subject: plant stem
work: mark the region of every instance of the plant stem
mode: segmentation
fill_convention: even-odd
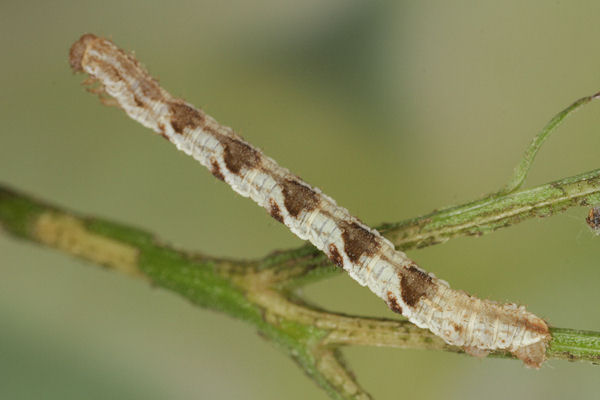
[[[261,260],[248,262],[193,255],[171,248],[144,231],[97,218],[82,217],[16,192],[0,185],[0,226],[10,235],[54,248],[60,251],[121,272],[148,280],[154,284],[176,292],[201,307],[219,311],[254,325],[262,335],[295,360],[314,381],[326,390],[331,397],[337,399],[368,399],[369,395],[362,389],[344,363],[339,351],[342,346],[362,345],[463,352],[460,348],[448,345],[427,330],[420,329],[405,320],[378,319],[344,315],[328,312],[305,302],[291,291],[287,281],[314,280],[328,275],[333,270],[309,248],[272,254]],[[551,328],[552,340],[547,351],[547,358],[600,362],[600,333],[556,328]],[[507,353],[497,352],[494,357],[511,357]]]
[[[592,171],[528,189],[508,194],[493,194],[483,199],[438,211],[416,218],[397,223],[388,223],[379,227],[380,231],[397,246],[404,250],[423,247],[444,242],[455,237],[469,235],[480,236],[534,217],[546,217],[574,206],[586,206],[600,202],[600,169]]]
[[[513,192],[522,186],[537,154],[544,142],[563,120],[583,106],[589,103],[600,96],[600,92],[593,95],[584,97],[576,101],[553,117],[533,139],[523,156],[520,162],[515,169],[513,175],[506,186],[498,194],[504,194]]]
[[[508,227],[535,217],[546,217],[575,206],[586,206],[600,202],[600,169],[513,193],[502,195],[497,194],[472,202],[438,211],[419,217],[396,223],[381,224],[377,229],[403,251],[424,247],[445,242],[453,238],[463,236],[480,236],[504,227]],[[310,245],[306,245],[296,249],[273,253],[260,261],[261,268],[270,268],[274,270],[281,287],[293,288],[341,272],[332,266],[325,255]]]

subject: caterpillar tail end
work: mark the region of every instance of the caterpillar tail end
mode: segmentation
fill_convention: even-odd
[[[547,341],[542,341],[519,348],[511,353],[522,361],[528,368],[539,369],[543,363],[546,359],[546,355]]]

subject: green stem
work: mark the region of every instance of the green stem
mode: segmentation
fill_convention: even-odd
[[[563,359],[571,361],[584,359],[596,363],[600,362],[600,353],[598,350],[600,347],[600,332],[586,331],[561,328],[551,328],[553,340],[547,352],[548,358]]]
[[[150,281],[155,285],[174,291],[201,307],[219,311],[253,325],[266,338],[292,358],[302,369],[334,399],[368,399],[369,395],[361,388],[341,358],[340,348],[349,345],[363,345],[462,352],[460,348],[448,345],[428,331],[418,328],[407,321],[369,318],[336,314],[308,304],[291,291],[287,281],[314,280],[327,276],[333,270],[322,257],[314,255],[313,249],[306,249],[272,254],[261,260],[251,262],[212,258],[205,256],[193,255],[171,248],[144,231],[97,218],[84,218],[14,191],[0,185],[0,226],[10,235],[54,248],[65,253]],[[551,328],[552,340],[547,351],[548,358],[594,361],[600,360],[600,333]],[[497,353],[498,357],[511,357],[503,353]]]
[[[504,195],[495,194],[483,199],[438,211],[413,219],[397,223],[384,224],[379,228],[383,234],[401,249],[419,248],[443,242],[458,236],[473,235],[479,236],[536,217],[546,217],[574,206],[586,206],[600,202],[600,169],[592,171],[528,189]]]
[[[401,222],[384,224],[378,227],[379,231],[403,251],[445,242],[453,238],[463,236],[479,236],[537,217],[545,217],[575,206],[587,206],[600,202],[600,169],[513,193],[502,195],[493,195],[483,199],[445,209]],[[310,245],[306,245],[296,249],[277,252],[268,256],[260,262],[261,268],[271,268],[278,277],[282,287],[293,288],[341,272],[333,267],[325,255]]]
[[[53,248],[70,255],[125,273],[148,280],[155,286],[159,286],[175,292],[201,307],[218,311],[254,325],[263,337],[269,340],[293,359],[305,372],[314,381],[334,399],[369,399],[368,394],[360,387],[342,361],[339,353],[335,347],[322,344],[323,338],[327,336],[336,323],[322,324],[338,317],[295,305],[268,288],[274,283],[271,269],[259,270],[256,263],[214,258],[189,254],[171,248],[144,231],[97,218],[79,216],[12,190],[0,185],[0,227],[9,235]]]
[[[563,120],[580,108],[600,96],[600,92],[590,96],[584,97],[576,101],[553,117],[533,139],[523,156],[520,162],[515,169],[513,175],[506,186],[498,193],[501,194],[511,193],[521,187],[528,173],[539,150],[544,142]]]

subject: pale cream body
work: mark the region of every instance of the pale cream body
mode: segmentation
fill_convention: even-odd
[[[392,243],[351,215],[332,199],[304,182],[235,134],[231,128],[219,125],[214,119],[187,103],[172,96],[158,85],[136,61],[109,41],[85,34],[71,49],[71,64],[75,70],[82,70],[101,83],[104,91],[118,102],[119,106],[133,119],[161,134],[182,151],[196,159],[243,196],[249,197],[266,209],[299,237],[309,241],[344,269],[351,277],[386,301],[389,307],[403,315],[420,327],[429,329],[449,344],[463,347],[468,352],[475,355],[483,355],[492,350],[508,350],[530,366],[539,367],[545,359],[545,350],[550,337],[547,325],[542,319],[513,304],[500,304],[480,299],[450,288],[447,283],[422,270],[402,252],[395,249]],[[241,160],[231,159],[237,154]]]

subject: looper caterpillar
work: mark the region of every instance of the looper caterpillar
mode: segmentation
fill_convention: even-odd
[[[219,124],[207,114],[162,89],[133,56],[127,54],[110,41],[91,34],[85,34],[70,49],[70,63],[73,70],[86,72],[100,87],[93,90],[107,95],[133,119],[160,134],[185,153],[192,156],[211,171],[214,176],[224,181],[243,196],[251,198],[302,239],[308,240],[359,283],[367,286],[394,311],[403,315],[419,327],[427,328],[451,345],[461,346],[471,355],[486,356],[490,350],[508,350],[530,367],[539,368],[545,359],[546,346],[551,337],[545,321],[526,311],[524,307],[513,304],[500,304],[471,296],[462,291],[451,289],[447,283],[424,271],[376,231],[368,227],[318,189],[309,185],[241,138],[230,128]]]

